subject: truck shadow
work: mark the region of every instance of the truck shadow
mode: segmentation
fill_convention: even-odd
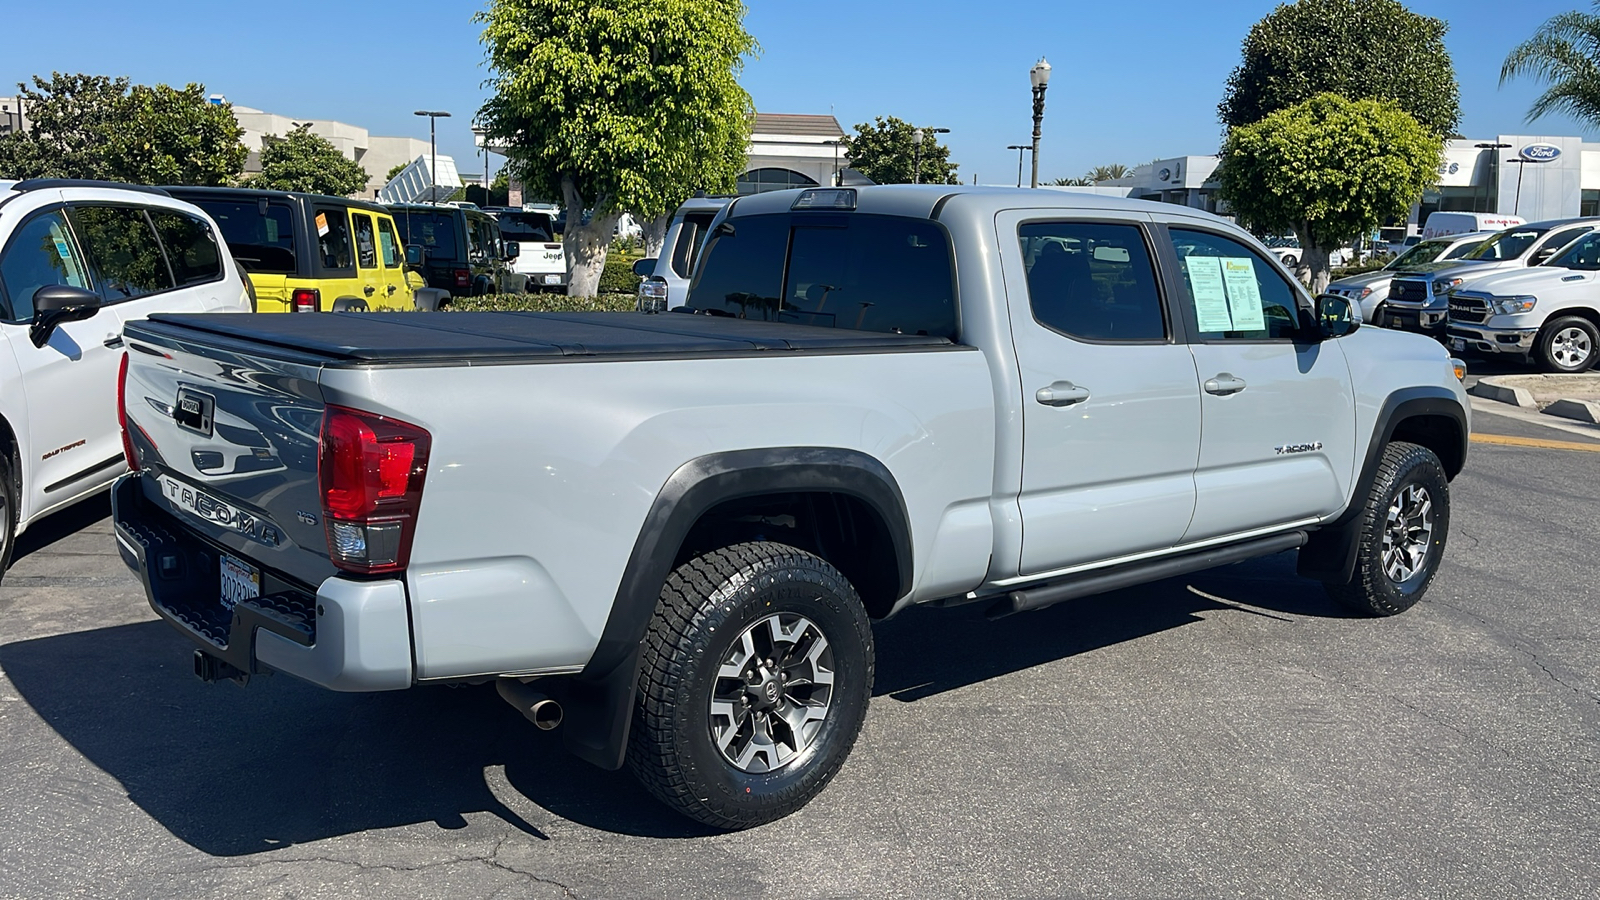
[[[111,513],[109,493],[99,493],[39,520],[17,538],[13,552],[13,563],[63,540],[67,539],[92,526],[109,519]]]
[[[161,622],[147,621],[0,645],[0,666],[32,709],[82,755],[121,783],[132,802],[181,840],[215,857],[249,855],[356,832],[430,822],[446,829],[465,828],[467,814],[489,812],[537,840],[548,836],[494,795],[484,770],[501,765],[512,790],[554,816],[595,829],[645,837],[690,838],[712,833],[657,804],[625,771],[601,772],[566,753],[558,737],[537,732],[487,686],[371,694],[336,694],[281,676],[255,680],[247,689],[198,683],[188,672],[190,646]],[[1238,608],[1189,591],[1209,575],[1127,590],[989,624],[980,609],[916,610],[878,627],[878,694],[909,701],[1197,621],[1201,612]],[[1292,578],[1292,555],[1287,565],[1266,560],[1244,588],[1231,589],[1258,614],[1338,615],[1317,586]],[[1203,589],[1217,596],[1231,596],[1227,583]]]

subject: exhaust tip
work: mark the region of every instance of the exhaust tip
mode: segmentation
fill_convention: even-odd
[[[512,677],[503,677],[497,680],[496,689],[503,699],[516,709],[539,729],[543,731],[553,730],[563,722],[564,714],[561,705],[527,683]]]
[[[539,730],[549,731],[558,727],[563,719],[563,710],[559,703],[553,700],[546,699],[534,704],[525,714]]]

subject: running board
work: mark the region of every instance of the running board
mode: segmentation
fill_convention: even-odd
[[[1210,548],[1184,555],[1125,565],[1109,570],[1095,571],[1025,589],[1012,591],[992,603],[984,612],[990,620],[1018,613],[1040,609],[1065,601],[1186,574],[1297,548],[1305,544],[1309,537],[1305,531],[1295,531],[1239,543]]]

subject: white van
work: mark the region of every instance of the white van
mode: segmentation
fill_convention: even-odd
[[[1457,234],[1488,231],[1497,231],[1526,224],[1526,220],[1519,216],[1502,214],[1452,211],[1440,211],[1429,214],[1421,236],[1423,240]]]

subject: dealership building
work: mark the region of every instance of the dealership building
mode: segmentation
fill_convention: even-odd
[[[1405,222],[1395,221],[1382,230],[1384,239],[1394,240],[1419,232],[1428,215],[1436,211],[1468,211],[1518,215],[1529,221],[1600,215],[1600,144],[1569,136],[1539,135],[1500,135],[1493,138],[1448,140],[1435,185],[1426,191]],[[1218,199],[1214,175],[1218,161],[1215,156],[1186,156],[1160,160],[1137,167],[1125,178],[1098,182],[1093,191],[1178,204],[1226,215],[1227,205]]]

